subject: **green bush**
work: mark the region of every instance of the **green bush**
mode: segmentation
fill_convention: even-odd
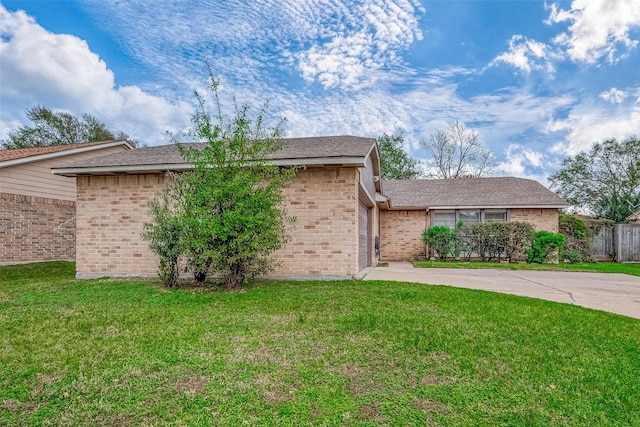
[[[451,229],[447,226],[441,225],[443,226],[433,226],[423,232],[423,239],[424,243],[430,245],[431,250],[433,250],[437,256],[439,260],[444,261],[451,257],[457,257],[458,253],[457,235],[456,230]]]
[[[552,254],[562,247],[565,241],[565,236],[561,233],[555,233],[547,231],[539,231],[535,233],[533,244],[531,248],[527,249],[527,263],[544,263],[550,261]]]
[[[587,227],[584,221],[572,215],[564,214],[560,214],[559,219],[559,230],[565,237],[565,241],[559,251],[560,259],[570,263],[589,262],[593,260],[591,253],[591,246],[594,236]]]

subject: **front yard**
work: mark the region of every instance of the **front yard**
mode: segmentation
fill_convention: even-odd
[[[75,281],[73,263],[45,263],[0,268],[0,425],[331,425],[550,426],[640,425],[640,321],[569,305],[473,290],[392,282],[261,282],[240,293],[196,288],[165,291],[154,281]]]

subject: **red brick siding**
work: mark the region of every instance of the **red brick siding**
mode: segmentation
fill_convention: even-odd
[[[60,260],[69,260],[75,258],[75,247],[76,207],[74,202],[40,197],[0,193],[0,251],[0,263]]]

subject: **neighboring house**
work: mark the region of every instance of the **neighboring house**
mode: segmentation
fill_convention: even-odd
[[[499,218],[501,210],[505,210],[504,219],[528,221],[543,229],[555,231],[557,227],[557,210],[567,204],[535,181],[512,178],[489,179],[484,186],[481,180],[452,180],[438,191],[427,190],[427,183],[439,181],[380,181],[379,154],[375,139],[349,136],[285,139],[285,147],[271,157],[280,166],[303,166],[285,190],[288,201],[287,211],[298,219],[286,247],[273,255],[279,265],[274,276],[329,278],[359,277],[378,261],[375,241],[380,241],[381,255],[383,259],[409,259],[425,255],[420,235],[433,221],[445,221],[434,213],[452,214],[456,218],[472,214],[466,212],[477,208],[480,219]],[[87,278],[105,276],[154,276],[157,270],[157,260],[141,237],[144,222],[148,220],[147,205],[161,186],[166,172],[191,170],[192,166],[183,160],[175,145],[141,148],[79,163],[65,165],[54,169],[54,174],[77,178],[77,278]],[[475,199],[459,199],[455,192],[474,193]],[[506,193],[505,203],[492,199],[492,193]],[[430,199],[435,194],[440,194],[435,205]]]
[[[460,221],[464,223],[500,221],[518,221],[532,223],[538,230],[558,232],[558,210],[569,206],[564,200],[534,180],[511,177],[494,177],[488,178],[433,179],[423,180],[397,180],[383,181],[382,186],[384,195],[387,199],[380,215],[380,238],[381,242],[380,255],[382,260],[411,259],[425,257],[425,246],[422,240],[422,232],[427,228],[437,225],[446,225],[452,228]]]
[[[31,148],[0,151],[0,202],[0,263],[25,262],[70,259],[75,259],[75,211],[76,189],[75,180],[52,174],[51,168],[71,161],[85,161],[92,158],[134,148],[127,141],[119,140]]]

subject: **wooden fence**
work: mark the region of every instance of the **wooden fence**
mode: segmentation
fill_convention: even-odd
[[[598,234],[591,246],[592,254],[598,261],[614,260],[618,262],[640,262],[640,224],[617,224],[612,227],[603,227]]]

